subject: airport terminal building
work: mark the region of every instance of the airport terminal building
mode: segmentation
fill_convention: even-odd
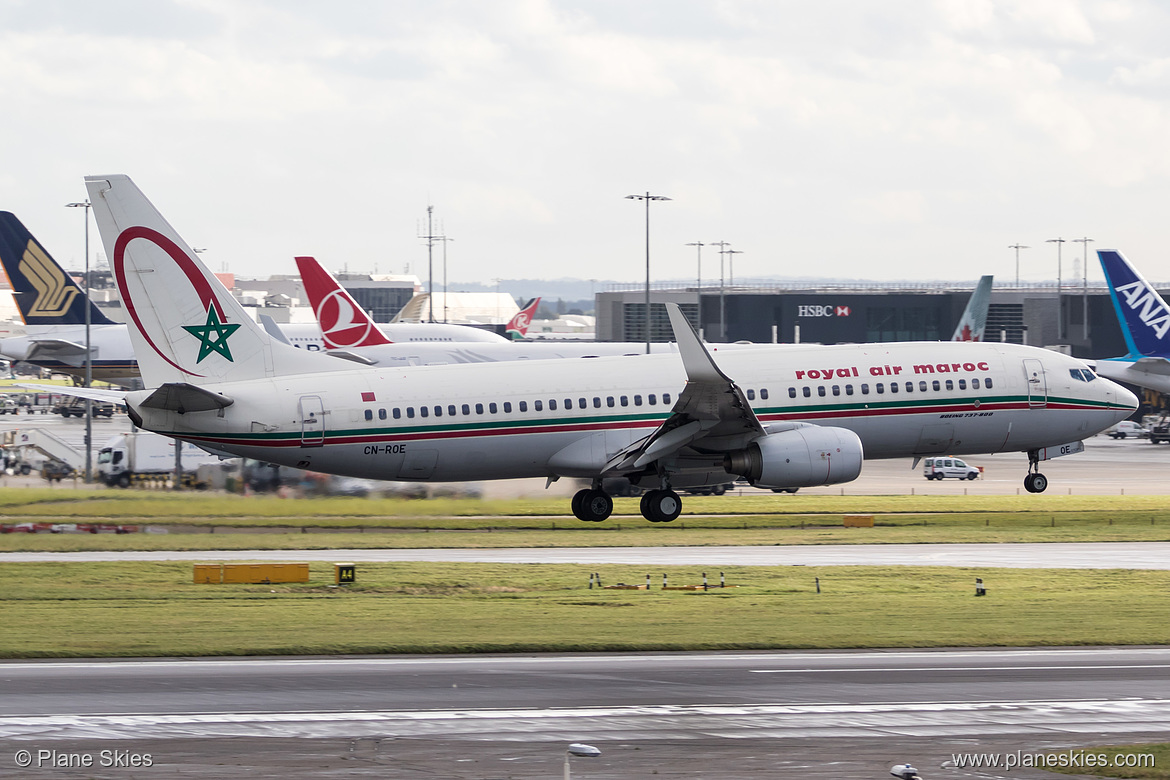
[[[719,287],[651,287],[650,337],[654,341],[673,341],[664,303],[677,303],[710,342],[801,343],[839,344],[917,340],[949,340],[976,285],[970,284],[925,283],[918,284],[876,283],[807,285],[795,283],[727,286],[721,291]],[[1058,348],[1075,356],[1090,359],[1119,356],[1127,351],[1108,291],[1102,286],[1084,288],[1066,284],[1058,300],[1055,283],[1031,285],[995,285],[991,294],[985,340]],[[617,285],[596,295],[597,337],[599,341],[644,341],[646,337],[645,288],[638,285]]]

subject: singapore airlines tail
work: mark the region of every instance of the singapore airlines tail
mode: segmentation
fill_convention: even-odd
[[[130,335],[146,387],[172,386],[169,395],[161,394],[155,402],[159,407],[186,410],[230,405],[231,400],[191,389],[206,384],[269,378],[283,374],[353,370],[350,364],[299,350],[271,338],[196,257],[193,251],[126,175],[86,176],[86,184],[98,228],[127,312]]]
[[[515,340],[523,339],[526,335],[529,327],[541,300],[539,296],[528,301],[521,309],[508,323],[506,327],[505,335]]]
[[[980,280],[967,305],[952,337],[951,341],[983,341],[988,313],[990,296],[994,276],[988,275],[983,275]]]
[[[91,325],[106,325],[115,324],[90,302],[82,290],[41,245],[15,215],[9,212],[0,212],[0,261],[15,293],[14,297],[26,326],[83,326],[85,322],[85,307],[89,307]]]
[[[368,314],[337,281],[314,257],[295,257],[307,295],[322,331],[325,348],[336,350],[383,345],[392,343],[383,333]]]
[[[1098,255],[1102,265],[1112,300],[1120,322],[1130,357],[1136,359],[1142,357],[1170,357],[1170,306],[1120,252],[1113,250],[1099,250]]]

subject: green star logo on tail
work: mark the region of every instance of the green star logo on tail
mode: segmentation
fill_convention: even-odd
[[[182,328],[200,340],[200,347],[196,363],[200,362],[214,352],[219,353],[229,361],[234,363],[227,340],[241,325],[237,324],[222,324],[214,305],[209,304],[207,314],[206,324],[201,326],[182,326]]]

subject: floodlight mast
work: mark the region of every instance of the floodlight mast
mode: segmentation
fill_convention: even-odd
[[[88,199],[82,202],[72,202],[64,205],[68,207],[84,209],[85,241],[84,287],[85,297],[85,343],[86,351],[85,360],[84,387],[89,388],[92,383],[92,358],[90,296],[89,237],[89,212],[92,206]],[[84,479],[87,485],[92,482],[92,399],[86,398],[84,402],[86,420],[85,449],[86,454]],[[176,473],[176,485],[179,485],[179,475]]]
[[[645,201],[646,213],[645,221],[646,241],[646,271],[644,311],[645,315],[646,341],[646,353],[649,354],[651,350],[650,312],[650,201],[668,201],[672,199],[665,196],[655,195],[648,192],[642,195],[629,195],[625,198]]]

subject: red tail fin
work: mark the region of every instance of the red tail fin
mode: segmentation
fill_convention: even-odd
[[[524,338],[542,298],[538,297],[530,300],[507,324],[505,335],[515,339],[520,339]]]
[[[340,285],[335,278],[312,257],[297,257],[296,261],[307,293],[322,331],[325,345],[330,349],[344,349],[393,343],[387,339],[368,314]]]

